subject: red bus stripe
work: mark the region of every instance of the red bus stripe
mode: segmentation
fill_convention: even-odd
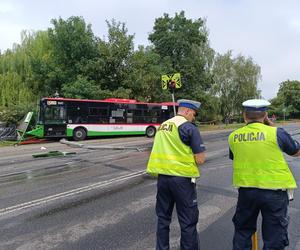
[[[82,124],[74,123],[68,123],[68,125],[83,125],[85,126],[90,125],[105,126],[160,126],[160,124],[124,124],[126,123],[122,124],[101,124],[95,123],[97,124],[92,124],[80,123]]]
[[[113,103],[130,104],[142,104],[151,105],[168,106],[173,106],[175,103],[175,106],[179,106],[178,105],[177,103],[169,102],[155,103],[137,102],[131,102],[132,99],[127,99],[128,100],[130,101],[125,101],[126,99],[121,99],[118,101],[100,100],[79,99],[78,99],[64,98],[42,98],[42,100],[59,101],[69,101],[86,102],[96,102]]]

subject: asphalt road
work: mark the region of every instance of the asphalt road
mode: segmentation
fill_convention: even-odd
[[[43,144],[4,148],[0,148],[0,249],[85,249],[155,249],[155,204],[156,180],[147,176],[144,172],[149,154],[148,150],[141,151],[100,149],[96,150],[73,148],[56,142]],[[201,169],[202,175],[197,183],[199,210],[200,210],[198,228],[202,250],[231,250],[233,227],[231,220],[234,212],[237,195],[236,190],[231,187],[231,162],[228,158],[227,136],[229,132],[218,132],[202,133],[207,149],[207,160]],[[296,191],[294,200],[289,206],[290,223],[289,227],[290,245],[287,249],[300,249],[300,192]],[[151,146],[152,140],[144,137],[124,137],[84,141],[84,145],[127,146],[134,146],[140,148]],[[170,235],[171,249],[179,249],[180,230],[175,212]],[[31,154],[47,152],[53,150],[75,152],[77,154],[59,157],[33,158]],[[287,157],[292,170],[299,183],[300,179],[300,158]],[[284,127],[300,141],[300,125],[295,124]],[[41,147],[47,148],[42,151]]]

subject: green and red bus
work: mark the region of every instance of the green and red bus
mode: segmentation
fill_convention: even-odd
[[[159,125],[164,121],[174,116],[173,105],[177,105],[172,102],[154,103],[139,102],[133,99],[128,99],[110,98],[102,100],[72,99],[68,98],[42,98],[40,101],[37,122],[35,129],[27,132],[26,134],[40,138],[64,138],[62,137],[72,138],[75,140],[83,140],[88,137],[99,136],[126,135],[134,135],[143,134],[149,137],[153,137]]]

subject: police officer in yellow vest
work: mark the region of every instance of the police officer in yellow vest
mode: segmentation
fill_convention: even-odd
[[[267,100],[254,99],[243,102],[245,109],[244,114],[245,126],[232,132],[229,137],[230,157],[233,161],[233,186],[237,187],[239,192],[236,210],[233,220],[235,229],[233,241],[233,250],[252,250],[251,236],[256,230],[257,218],[260,211],[262,215],[262,236],[264,243],[263,250],[280,250],[285,248],[289,244],[287,230],[288,222],[287,209],[292,190],[297,187],[293,176],[284,157],[283,152],[293,156],[300,156],[300,146],[298,142],[292,139],[290,135],[283,129],[274,127],[267,115],[267,108],[270,104]]]
[[[157,235],[156,250],[169,249],[169,227],[171,222],[173,209],[175,204],[181,231],[180,249],[185,249],[194,250],[199,249],[198,235],[196,227],[198,220],[198,211],[196,187],[195,178],[199,177],[200,173],[197,164],[203,164],[205,160],[205,148],[198,129],[193,123],[197,115],[197,111],[200,107],[200,103],[195,101],[182,99],[178,101],[179,106],[177,115],[161,124],[156,134],[152,150],[147,167],[147,173],[158,176],[157,187],[156,205],[157,223]]]

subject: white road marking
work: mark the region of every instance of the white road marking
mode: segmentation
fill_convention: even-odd
[[[199,212],[198,233],[202,232],[205,230],[212,224],[220,218],[229,210],[236,205],[237,198],[230,197],[222,195],[214,195],[214,197],[199,206]],[[175,249],[177,249],[180,245],[180,231],[179,222],[174,222],[172,228],[173,226],[173,234],[170,235],[170,248]]]
[[[206,168],[205,167],[200,170],[203,172],[208,172],[218,170],[225,168],[229,168],[232,167],[231,164],[229,164],[223,163],[225,164],[213,165],[216,167],[212,167]]]
[[[220,218],[232,208],[236,203],[237,199],[235,198],[222,195],[216,195],[212,198],[199,206],[199,216],[198,229],[198,233],[203,231]],[[177,220],[177,216],[174,210],[173,215],[172,222],[170,226],[170,249],[180,249],[180,229],[179,224]],[[131,249],[154,249],[155,245],[156,233],[154,228],[153,230],[154,232],[146,237],[141,241],[137,242],[131,246]],[[198,194],[201,195],[201,193]]]
[[[216,221],[221,217],[229,210],[236,205],[237,199],[237,198],[225,196],[223,195],[216,195],[210,200],[199,206],[199,219],[198,228],[199,232],[201,232],[207,229],[207,227]]]
[[[296,244],[295,248],[293,249],[297,250],[300,249],[300,239]]]
[[[16,166],[10,167],[6,168],[8,169],[3,168],[0,170],[6,170],[6,173],[9,169],[11,171],[2,175],[0,175],[0,178],[3,178],[19,174],[26,174],[35,171],[43,169],[43,168],[44,167],[40,168],[40,163],[38,166],[39,168],[35,168],[27,169],[27,166],[23,167],[23,170],[21,166],[14,167]],[[101,161],[108,160],[112,160],[116,157],[125,156],[131,154],[130,150],[125,152],[120,152],[103,156],[101,157]],[[68,165],[76,163],[78,162],[74,161],[72,162],[66,162],[63,164]],[[18,167],[18,170],[14,172],[10,172],[13,170],[17,169]],[[94,153],[92,152],[95,152],[90,150],[89,152]],[[62,158],[60,159],[64,160],[64,158]],[[97,160],[98,162],[98,158],[94,160]],[[120,159],[116,159],[114,160],[118,160]],[[92,159],[91,162],[93,163]],[[86,158],[82,159],[83,160]]]
[[[49,232],[41,237],[34,239],[29,242],[25,242],[20,237],[18,241],[22,244],[16,249],[52,249],[58,246],[64,242],[75,242],[87,235],[103,229],[110,225],[116,225],[130,214],[135,214],[147,208],[155,206],[155,195],[149,195],[149,196],[133,201],[129,204],[107,212],[102,214],[87,222],[79,223],[71,226],[66,229],[62,229],[58,231]],[[215,195],[212,199],[199,206],[200,211],[198,228],[201,232],[221,217],[235,204],[236,200],[237,199],[221,195]],[[140,242],[137,242],[131,249],[138,249],[143,246],[143,249],[151,249],[156,243],[152,241],[155,239],[155,233],[153,233]],[[178,247],[179,243],[180,231],[178,224],[174,219],[171,235],[171,244]],[[143,172],[126,175],[126,178],[131,178],[143,174]],[[147,185],[155,185],[157,182],[151,182]],[[152,247],[148,245],[152,243]]]
[[[136,171],[138,172],[131,173],[127,175],[120,176],[110,180],[102,181],[95,183],[82,187],[74,189],[64,192],[49,196],[31,201],[12,206],[0,209],[0,216],[17,211],[32,207],[37,206],[53,201],[71,196],[85,192],[93,190],[98,188],[107,186],[112,184],[115,183],[128,180],[132,178],[135,178],[144,174],[144,171]]]
[[[134,201],[127,205],[118,207],[115,209],[102,214],[94,219],[90,221],[76,224],[69,227],[60,231],[50,232],[44,235],[40,238],[24,243],[17,248],[17,250],[32,249],[52,249],[59,246],[59,244],[67,242],[75,242],[81,238],[91,233],[104,229],[110,225],[115,225],[119,223],[129,214],[133,214],[137,213],[142,210],[154,206],[155,202],[155,195],[150,195],[146,197],[135,201]],[[149,185],[154,185],[154,183],[150,183]]]
[[[218,150],[210,151],[206,153],[207,157],[212,158],[215,156],[220,155],[228,155],[228,151],[229,152],[227,148],[226,149],[222,149]]]
[[[32,207],[37,206],[53,201],[60,199],[78,194],[96,189],[102,187],[104,187],[113,183],[116,182],[124,181],[128,179],[134,178],[138,176],[142,175],[146,172],[144,171],[140,171],[112,179],[111,180],[103,181],[95,183],[82,187],[71,190],[53,195],[38,199],[20,204],[0,209],[0,216],[17,211]],[[221,151],[214,151],[209,154],[210,157],[215,156],[219,152],[223,152]],[[121,154],[119,153],[119,154],[109,155],[104,159],[108,160],[110,158]],[[219,168],[214,168],[209,171],[213,170],[217,170]],[[125,152],[126,155],[129,152]],[[228,166],[223,166],[226,167]]]

